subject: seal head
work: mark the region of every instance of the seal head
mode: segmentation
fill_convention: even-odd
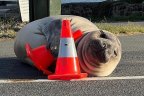
[[[83,71],[89,73],[90,75],[97,76],[106,76],[112,73],[113,71],[116,67],[120,60],[121,56],[121,46],[120,42],[116,36],[109,32],[104,30],[97,30],[99,31],[90,32],[85,35],[77,41],[77,50],[80,63],[80,65]]]

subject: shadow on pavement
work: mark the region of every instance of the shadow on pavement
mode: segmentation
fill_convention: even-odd
[[[48,77],[41,72],[35,68],[27,64],[25,64],[21,62],[15,57],[9,57],[5,58],[0,58],[0,79],[45,79]]]

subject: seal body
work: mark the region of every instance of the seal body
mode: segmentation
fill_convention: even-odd
[[[51,53],[56,57],[58,56],[59,45],[61,28],[61,24],[62,20],[70,20],[72,29],[72,33],[78,30],[80,30],[83,32],[83,36],[82,36],[75,42],[79,59],[81,68],[83,71],[89,73],[89,75],[98,76],[106,76],[112,73],[113,71],[116,67],[120,60],[121,56],[121,45],[117,37],[113,34],[109,32],[103,30],[99,30],[93,23],[86,19],[82,17],[69,15],[58,15],[60,16],[45,17],[47,18],[40,19],[35,21],[28,24],[18,32],[16,38],[14,46],[14,49],[16,56],[26,63],[30,64],[34,64],[27,58],[25,48],[25,43],[29,43],[33,49],[42,45],[46,45],[49,50],[50,48]]]

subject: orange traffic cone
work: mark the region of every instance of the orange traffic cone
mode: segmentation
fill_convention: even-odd
[[[75,41],[81,37],[82,35],[83,37],[83,34],[81,30],[75,30],[77,31],[73,32],[73,36],[74,40]]]
[[[80,70],[79,61],[77,55],[75,46],[73,36],[72,38],[72,34],[70,26],[70,21],[68,20],[63,20],[62,25],[61,35],[60,44],[59,53],[56,65],[56,69],[55,74],[51,75],[48,76],[48,79],[55,80],[65,80],[78,79],[82,78],[87,77],[87,73],[81,73]]]
[[[37,68],[42,71],[43,71],[43,73],[47,75],[52,74],[52,72],[50,72],[47,68],[54,62],[55,58],[54,57],[50,52],[50,50],[46,49],[46,45],[43,45],[39,47],[32,49],[28,43],[25,45],[27,56],[30,60],[31,59],[34,64],[35,67],[36,65],[36,69]]]

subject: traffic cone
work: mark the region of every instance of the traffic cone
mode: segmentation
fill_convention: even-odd
[[[77,31],[73,32],[73,35],[74,41],[78,40],[83,34],[81,30],[75,30]]]
[[[27,43],[25,46],[27,55],[28,58],[31,59],[34,64],[35,67],[40,70],[44,72],[43,73],[47,75],[52,74],[52,72],[50,72],[47,68],[57,59],[55,58],[54,58],[50,51],[51,50],[46,49],[46,45],[43,45],[33,49],[29,46],[31,45]],[[73,32],[73,37],[75,41],[80,37],[83,35],[81,30],[75,30],[77,31]]]
[[[82,78],[87,77],[87,73],[81,73],[80,70],[79,61],[77,55],[75,46],[73,36],[72,38],[72,34],[70,26],[70,21],[68,20],[63,20],[62,25],[61,33],[60,44],[59,52],[57,61],[56,66],[55,74],[51,75],[48,76],[48,79],[55,80],[65,80],[78,79]]]
[[[39,47],[32,49],[28,43],[25,45],[27,56],[30,60],[31,59],[34,64],[35,67],[36,65],[36,69],[37,68],[42,71],[43,71],[43,73],[47,75],[52,74],[52,72],[51,72],[47,69],[55,60],[54,56],[49,52],[51,51],[46,48],[46,45],[43,45]]]

